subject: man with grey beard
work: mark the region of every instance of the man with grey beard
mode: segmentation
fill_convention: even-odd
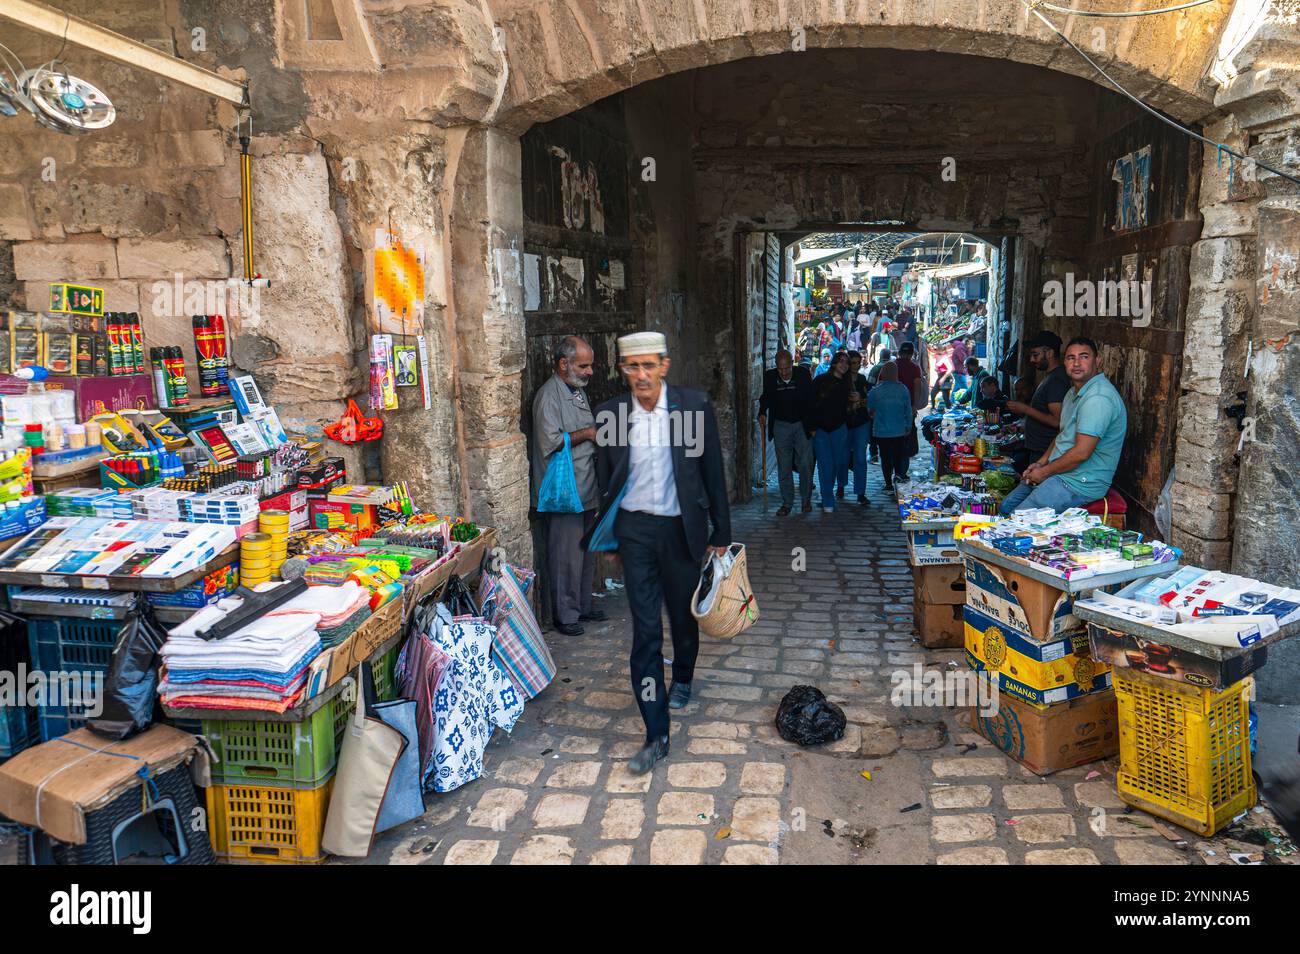
[[[594,351],[581,337],[569,336],[560,341],[553,354],[555,373],[537,392],[533,401],[532,482],[532,507],[537,507],[538,492],[552,456],[563,447],[565,433],[569,436],[577,488],[584,509],[582,513],[547,513],[547,560],[554,593],[554,621],[556,630],[569,637],[583,634],[582,621],[605,621],[605,612],[592,609],[592,589],[596,555],[579,546],[584,534],[591,529],[599,499],[595,468],[596,434],[595,421],[585,391],[593,373]]]

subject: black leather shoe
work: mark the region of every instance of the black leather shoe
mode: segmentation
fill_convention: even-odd
[[[564,625],[558,624],[554,625],[556,631],[566,636],[573,637],[579,636],[585,634],[585,628],[578,623]]]
[[[669,709],[682,709],[687,705],[691,696],[692,683],[678,683],[674,682],[670,689],[668,703]]]
[[[608,620],[608,615],[602,610],[595,609],[588,613],[580,614],[579,621],[603,622]]]
[[[629,773],[636,775],[644,774],[650,771],[657,762],[666,758],[669,752],[669,738],[665,736],[646,744],[628,763]]]

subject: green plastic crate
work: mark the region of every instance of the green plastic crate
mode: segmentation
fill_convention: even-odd
[[[217,759],[212,768],[213,784],[250,784],[302,788],[316,787],[332,776],[336,768],[342,731],[354,701],[351,696],[340,695],[329,704],[323,706],[304,722],[288,723],[261,721],[203,720],[202,732],[209,742]]]

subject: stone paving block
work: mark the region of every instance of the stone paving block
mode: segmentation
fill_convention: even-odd
[[[966,756],[955,758],[935,760],[931,766],[933,773],[940,778],[967,777],[1005,776],[1009,762],[1006,758],[999,756],[988,757],[974,756]]]
[[[776,841],[780,833],[780,802],[777,798],[747,797],[738,798],[732,809],[731,830],[730,838],[735,841],[756,841],[768,843]]]
[[[563,753],[588,755],[598,753],[603,743],[599,739],[577,736],[567,736],[561,740],[559,748]]]
[[[622,794],[647,792],[654,774],[649,772],[641,775],[634,775],[627,771],[627,762],[614,762],[609,776],[606,781],[605,791],[612,793]]]
[[[996,836],[997,830],[993,815],[981,813],[935,816],[931,818],[931,836],[936,842],[947,843],[989,840]]]
[[[691,739],[687,746],[687,753],[693,755],[745,755],[748,747],[742,742],[726,739],[698,738]]]
[[[444,865],[490,865],[497,855],[499,848],[499,841],[466,839],[457,842],[449,848],[443,861]]]
[[[779,865],[779,855],[777,849],[766,845],[745,844],[729,846],[725,851],[721,864],[726,865]]]
[[[601,838],[607,840],[634,840],[640,837],[641,830],[645,817],[644,803],[639,799],[618,798],[609,800],[601,824]]]
[[[543,796],[533,814],[534,825],[539,828],[571,827],[582,824],[585,819],[590,799],[586,796],[568,793],[554,793]]]
[[[756,701],[763,698],[763,691],[758,687],[714,685],[701,687],[694,693],[701,699],[709,700],[718,699],[740,701]]]
[[[784,791],[786,774],[785,765],[779,762],[748,762],[743,766],[740,783],[741,791],[748,795],[779,795]]]
[[[1074,784],[1074,794],[1080,805],[1090,808],[1098,808],[1122,810],[1125,806],[1117,791],[1115,780],[1095,779]]]
[[[734,722],[723,722],[719,721],[695,724],[688,727],[688,735],[693,738],[706,738],[737,739],[741,737],[741,725]]]
[[[992,788],[986,785],[954,785],[947,787],[930,789],[930,797],[933,808],[941,810],[953,809],[982,808],[989,807],[992,799]]]
[[[542,770],[544,763],[543,759],[523,758],[514,758],[503,761],[489,771],[496,781],[509,784],[528,786],[534,782]]]
[[[723,785],[726,779],[726,766],[720,762],[679,762],[668,765],[667,775],[669,784],[674,787],[685,788],[715,788]]]
[[[603,763],[592,761],[581,761],[563,764],[557,767],[545,783],[547,788],[582,788],[594,785]]]
[[[663,794],[659,800],[656,812],[656,824],[661,826],[668,825],[704,825],[710,823],[714,810],[714,796],[702,793],[671,791]]]
[[[652,839],[650,850],[650,864],[655,865],[697,865],[703,862],[708,841],[703,831],[682,829],[667,829],[656,832]]]
[[[862,727],[853,723],[848,723],[845,727],[843,737],[837,741],[826,743],[817,747],[822,751],[833,753],[847,753],[856,754],[862,746]]]
[[[742,670],[753,672],[774,672],[778,666],[778,660],[774,658],[767,658],[744,656],[732,656],[723,661],[723,665],[725,669]]]
[[[1018,840],[1030,844],[1040,844],[1067,840],[1074,837],[1076,830],[1073,815],[1061,813],[1051,814],[1019,815],[1012,819],[1016,823],[1011,826]]]
[[[511,860],[511,865],[567,865],[572,863],[574,856],[574,848],[569,838],[551,835],[534,835],[516,850]]]
[[[610,710],[619,710],[635,705],[635,701],[629,693],[622,693],[598,691],[596,692],[587,692],[583,700],[586,705],[596,708]]]
[[[594,713],[579,712],[571,709],[559,709],[543,714],[541,718],[542,723],[547,725],[564,726],[592,730],[604,728],[610,721],[611,716]]]
[[[644,745],[643,741],[639,740],[637,741],[620,741],[611,746],[610,753],[610,757],[614,759],[623,760],[629,759],[637,753]]]
[[[1130,865],[1158,865],[1162,866],[1179,865],[1191,865],[1191,859],[1188,854],[1166,845],[1145,840],[1122,840],[1114,843],[1115,852],[1121,864]]]
[[[974,866],[995,865],[1010,865],[1009,860],[1005,851],[1001,848],[989,846],[963,848],[938,856],[935,864],[942,865],[970,865]]]
[[[633,850],[631,845],[614,845],[597,850],[591,856],[589,864],[594,865],[627,865],[631,863]]]
[[[1025,856],[1025,863],[1032,865],[1097,865],[1101,864],[1094,852],[1085,848],[1068,848],[1064,849],[1042,849],[1028,851]]]
[[[1003,801],[1007,808],[1013,811],[1024,811],[1038,809],[1066,808],[1061,790],[1049,782],[1044,782],[1039,784],[1013,784],[1005,785],[1002,790]]]
[[[527,793],[519,789],[498,788],[485,791],[469,817],[466,824],[472,827],[484,827],[502,831],[526,805]]]

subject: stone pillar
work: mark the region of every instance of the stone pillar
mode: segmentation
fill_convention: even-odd
[[[1244,370],[1247,337],[1253,312],[1256,257],[1255,224],[1260,187],[1242,172],[1242,164],[1220,163],[1217,150],[1205,148],[1200,193],[1204,225],[1201,240],[1193,246],[1189,269],[1191,282],[1187,309],[1172,494],[1171,543],[1183,550],[1186,562],[1213,568],[1226,568],[1231,560],[1233,507],[1237,486],[1238,423],[1224,412],[1239,401],[1236,395],[1245,389]],[[1246,137],[1238,124],[1230,118],[1206,128],[1205,135],[1241,151]]]
[[[473,520],[499,528],[508,559],[528,565],[532,562],[528,520],[529,478],[525,436],[519,426],[525,347],[521,271],[522,225],[522,187],[519,138],[492,127],[472,126],[448,131],[448,255],[457,365],[457,399],[461,417],[458,437],[463,456],[464,494]]]

